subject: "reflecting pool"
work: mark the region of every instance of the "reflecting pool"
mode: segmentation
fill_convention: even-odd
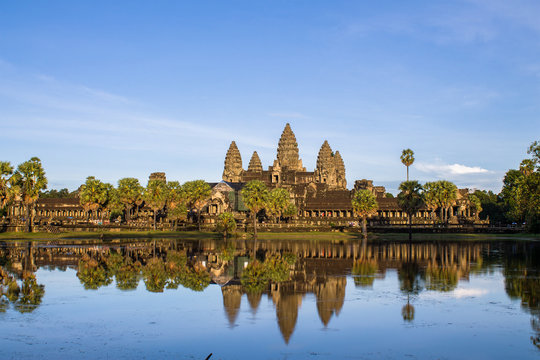
[[[0,243],[0,346],[2,359],[144,358],[206,359],[211,352],[211,359],[335,359],[412,358],[425,359],[519,359],[540,358],[540,245],[531,241],[404,242],[282,241],[218,240],[192,241],[168,240],[113,241],[91,244],[82,241],[39,243],[24,242]]]

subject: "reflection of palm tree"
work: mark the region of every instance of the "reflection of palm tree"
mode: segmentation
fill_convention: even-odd
[[[37,281],[35,275],[31,273],[23,273],[23,280],[21,290],[21,295],[18,300],[15,304],[15,309],[22,313],[31,312],[35,310],[41,303],[45,292],[44,290],[44,286],[37,284]]]
[[[415,309],[413,305],[410,304],[409,299],[409,295],[407,295],[407,303],[402,309],[402,316],[404,321],[406,321],[410,322],[414,320],[415,313]]]
[[[353,279],[356,286],[363,287],[372,287],[378,270],[378,265],[376,260],[358,260],[353,264],[352,273],[354,275]]]
[[[102,286],[108,285],[113,281],[103,266],[96,259],[90,258],[86,253],[79,262],[77,276],[82,284],[83,284],[85,289],[90,289],[95,290]]]
[[[144,282],[148,291],[153,292],[163,292],[165,286],[167,281],[167,276],[165,270],[164,264],[162,260],[158,258],[151,258],[143,268],[143,276]]]

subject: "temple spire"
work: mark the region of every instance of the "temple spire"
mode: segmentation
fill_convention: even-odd
[[[303,168],[301,159],[299,158],[299,154],[298,145],[294,134],[291,128],[289,123],[287,123],[282,133],[281,137],[279,141],[277,153],[277,160],[279,164],[282,168],[287,168],[291,170],[301,171],[305,171],[305,168]]]
[[[257,152],[255,150],[250,160],[248,167],[248,171],[253,172],[261,172],[263,171],[262,164]]]
[[[232,141],[226,155],[225,160],[224,169],[222,177],[223,181],[236,182],[241,182],[241,175],[243,171],[241,155],[235,141]]]

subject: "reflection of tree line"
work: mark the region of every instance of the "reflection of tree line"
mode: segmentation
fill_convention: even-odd
[[[195,242],[170,240],[102,246],[78,246],[42,247],[26,243],[0,248],[1,280],[1,309],[6,310],[10,304],[19,311],[32,311],[40,304],[44,293],[43,286],[38,284],[33,272],[43,266],[63,269],[67,266],[77,268],[77,276],[86,289],[97,289],[115,282],[120,290],[135,290],[142,279],[148,291],[159,292],[181,286],[196,291],[202,291],[211,283],[219,284],[222,290],[223,302],[228,321],[233,327],[239,312],[242,297],[246,296],[252,312],[256,312],[264,294],[274,302],[279,329],[288,343],[297,322],[299,308],[306,293],[315,295],[318,314],[324,326],[328,325],[332,317],[339,314],[345,297],[346,274],[352,273],[355,286],[368,288],[372,287],[376,279],[384,278],[387,269],[397,269],[400,290],[408,299],[402,310],[404,320],[414,320],[414,296],[423,291],[453,291],[461,280],[468,280],[470,274],[491,271],[494,265],[502,265],[505,278],[506,291],[511,298],[520,299],[524,309],[533,315],[531,323],[536,334],[531,341],[540,348],[539,255],[534,243],[375,243],[363,246],[359,243],[345,243],[265,241],[257,241],[257,258],[253,261],[251,243],[245,241],[224,243],[216,240]]]

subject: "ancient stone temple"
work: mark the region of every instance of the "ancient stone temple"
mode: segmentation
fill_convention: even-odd
[[[222,179],[227,182],[238,183],[243,183],[253,180],[261,180],[271,187],[281,186],[293,190],[303,184],[325,184],[327,189],[346,189],[345,168],[343,160],[339,152],[333,152],[326,140],[323,144],[317,162],[317,166],[314,172],[306,171],[299,156],[299,150],[297,141],[291,126],[287,123],[278,142],[277,155],[271,166],[264,170],[257,152],[253,153],[247,170],[243,170],[240,152],[234,140],[231,144],[225,158],[225,164]]]
[[[233,182],[240,182],[243,171],[242,166],[242,160],[240,152],[235,142],[236,141],[232,141],[226,155],[225,160],[225,164],[222,178],[224,181]]]

